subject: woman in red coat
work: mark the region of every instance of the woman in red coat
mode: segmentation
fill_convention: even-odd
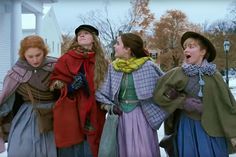
[[[98,38],[99,33],[97,29],[90,25],[80,25],[75,31],[75,38],[68,51],[62,56],[59,59],[52,74],[51,81],[51,90],[60,90],[61,95],[56,104],[54,110],[54,123],[55,139],[58,150],[58,156],[61,157],[96,157],[98,153],[98,148],[101,134],[105,118],[105,112],[101,110],[95,99],[95,91],[104,79],[108,63],[105,58],[105,56]]]

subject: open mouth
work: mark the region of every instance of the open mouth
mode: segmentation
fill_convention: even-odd
[[[191,56],[190,55],[186,55],[186,57],[188,60]]]

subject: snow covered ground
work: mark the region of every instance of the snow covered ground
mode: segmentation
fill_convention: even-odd
[[[235,98],[236,98],[236,77],[232,78],[230,78],[229,83],[230,88]],[[161,126],[161,128],[156,132],[158,132],[158,136],[159,140],[163,138],[164,134],[163,126]],[[161,157],[167,157],[163,149],[161,147]],[[2,153],[0,153],[0,157],[7,157],[7,155],[6,151]],[[232,154],[234,155],[230,155],[230,157],[236,157],[236,154]]]

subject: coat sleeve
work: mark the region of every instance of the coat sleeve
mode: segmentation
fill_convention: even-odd
[[[174,112],[177,108],[181,108],[185,99],[186,98],[186,94],[184,93],[184,89],[187,83],[188,79],[189,78],[185,76],[182,71],[181,68],[176,68],[168,72],[159,79],[154,91],[153,98],[155,103],[159,104],[163,109],[170,113]],[[173,97],[166,94],[172,92],[173,89],[176,93],[177,91],[177,95]]]
[[[111,98],[115,96],[112,96],[112,88],[111,73],[111,64],[108,69],[108,71],[105,79],[103,83],[99,89],[98,88],[95,94],[96,98],[96,100],[99,102],[103,104],[114,105],[114,103],[115,105],[114,100],[111,100],[113,99]]]

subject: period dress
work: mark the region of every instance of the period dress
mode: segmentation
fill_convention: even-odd
[[[152,157],[159,157],[160,155],[157,133],[155,129],[150,126],[143,112],[142,105],[146,105],[153,104],[152,99],[152,93],[154,89],[156,83],[159,78],[163,73],[155,64],[146,57],[140,59],[132,58],[128,61],[119,61],[119,59],[110,64],[106,80],[100,89],[96,93],[96,99],[100,102],[109,105],[118,105],[122,109],[123,113],[119,118],[118,131],[118,149],[120,157],[128,157],[132,156],[141,157],[145,156]],[[166,118],[166,113],[160,109],[160,114],[156,117],[162,121]],[[124,67],[115,69],[116,65],[118,65],[117,67]],[[122,66],[118,66],[120,62]],[[129,63],[131,65],[123,65]],[[131,69],[125,67],[132,67]]]
[[[49,91],[48,84],[50,74],[57,59],[49,57],[46,57],[41,66],[36,68],[35,68],[30,65],[24,60],[18,60],[6,76],[4,80],[3,89],[0,98],[0,116],[3,116],[13,109],[13,104],[20,103],[20,107],[14,118],[12,122],[8,139],[8,157],[57,157],[55,142],[54,144],[54,138],[53,131],[42,133],[39,132],[39,128],[37,120],[37,115],[34,109],[30,98],[28,92],[29,89],[35,101],[35,108],[51,108],[54,104],[54,98],[53,94]]]

